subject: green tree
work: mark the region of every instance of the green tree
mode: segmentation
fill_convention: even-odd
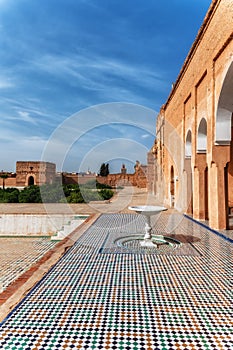
[[[106,175],[106,176],[109,175],[109,164],[107,162],[106,167],[106,171],[105,169]]]
[[[111,197],[115,194],[114,193],[112,190],[108,189],[102,189],[99,193],[101,197],[105,200],[107,200],[111,198],[113,198]]]
[[[100,176],[107,176],[109,173],[109,164],[107,163],[108,164],[102,163],[101,167],[100,168]]]
[[[71,193],[67,198],[67,202],[70,203],[84,203],[84,200],[81,193],[79,192],[71,192]]]
[[[7,179],[9,177],[8,174],[1,174],[0,176],[2,179],[2,189],[5,190],[5,179]]]
[[[7,197],[5,190],[4,191],[1,187],[0,190],[0,202],[3,203],[7,203],[8,202]]]
[[[56,183],[54,184],[45,184],[41,186],[40,187],[41,198],[44,203],[56,203],[61,201],[64,196],[64,193],[63,188],[60,184],[56,184]]]
[[[0,187],[0,203],[39,203],[43,202],[58,203],[63,203],[67,201],[69,203],[81,203],[93,201],[97,201],[111,198],[113,195],[115,193],[104,185],[98,183],[98,186],[92,182],[91,183],[79,186],[78,184],[72,184],[60,186],[59,184],[45,185],[40,186],[34,185],[26,187],[21,191],[16,188],[7,188],[4,190]]]
[[[96,184],[96,188],[99,189],[112,189],[112,187],[110,185],[106,184],[102,184],[97,181]]]
[[[6,198],[8,203],[18,203],[19,199],[19,195],[20,191],[16,188],[7,188],[5,191]]]
[[[40,203],[42,202],[40,190],[40,187],[36,185],[30,185],[32,186],[25,187],[19,194],[19,202],[22,203]]]

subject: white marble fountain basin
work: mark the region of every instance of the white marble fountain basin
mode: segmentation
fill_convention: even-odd
[[[167,210],[167,208],[159,206],[131,206],[127,208],[130,210],[132,210],[139,214],[142,214],[148,216],[152,216],[157,214],[163,211]]]
[[[140,242],[141,246],[149,248],[155,247],[158,245],[152,241],[152,236],[151,217],[152,216],[158,214],[163,211],[167,210],[167,208],[159,206],[131,206],[127,208],[137,213],[138,214],[144,215],[146,217],[145,230],[145,234],[144,239]]]

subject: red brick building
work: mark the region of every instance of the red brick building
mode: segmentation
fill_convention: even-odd
[[[213,0],[195,40],[167,99],[161,109],[157,119],[156,132],[156,147],[154,165],[158,168],[150,182],[150,187],[154,181],[156,185],[156,194],[158,198],[164,205],[174,207],[178,210],[189,214],[199,220],[208,220],[211,227],[217,229],[232,228],[233,189],[233,55],[233,0]],[[153,164],[149,164],[150,172]],[[150,162],[154,161],[150,157]]]
[[[56,177],[56,166],[54,163],[39,161],[16,161],[16,173],[3,173],[8,176],[5,180],[5,187],[25,187],[30,185],[34,185],[51,184],[55,181]]]

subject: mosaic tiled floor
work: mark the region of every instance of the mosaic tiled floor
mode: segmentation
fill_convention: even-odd
[[[144,222],[141,217],[131,214],[110,214],[101,216],[60,260],[10,315],[2,323],[0,331],[0,348],[12,350],[87,349],[132,349],[137,350],[210,349],[233,349],[232,308],[232,244],[186,218],[162,214],[157,222],[153,222],[155,232],[173,235],[182,242],[182,246],[192,245],[178,254],[176,249],[161,254],[130,251],[124,251],[116,246],[115,239],[120,236],[138,234],[143,230]],[[199,254],[193,254],[195,249]],[[109,240],[110,235],[113,239]]]
[[[0,237],[0,292],[4,290],[7,286],[26,271],[30,266],[36,262],[48,251],[56,245],[56,242],[52,242],[49,237]]]

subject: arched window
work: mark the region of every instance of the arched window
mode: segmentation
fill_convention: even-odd
[[[186,137],[185,150],[185,158],[191,158],[192,152],[192,137],[191,130],[189,130]]]
[[[232,95],[233,87],[233,61],[228,70],[222,85],[222,89],[219,98],[217,108],[216,119],[216,123],[215,142],[220,145],[229,144],[231,140],[231,118],[233,111],[233,99]]]
[[[197,138],[198,136],[197,143],[197,152],[200,153],[206,153],[207,147],[207,123],[205,118],[202,118],[198,128],[198,133]]]
[[[28,186],[34,185],[34,177],[32,176],[31,175],[28,179]]]

